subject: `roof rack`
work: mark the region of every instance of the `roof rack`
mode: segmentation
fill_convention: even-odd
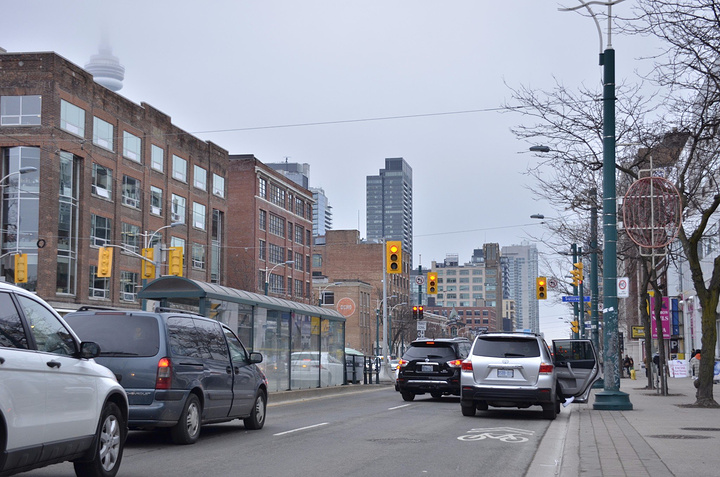
[[[198,316],[202,316],[197,312],[175,308],[169,307],[164,307],[159,306],[155,307],[154,312],[159,313],[177,313],[188,314]]]
[[[117,310],[117,308],[103,306],[91,305],[84,305],[80,307],[75,311],[81,311],[102,310],[107,310],[105,311],[112,310]]]

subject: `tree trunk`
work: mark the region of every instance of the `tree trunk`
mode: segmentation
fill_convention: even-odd
[[[714,363],[716,337],[716,317],[717,299],[712,303],[701,303],[702,309],[702,347],[699,374],[699,378],[694,382],[697,388],[695,405],[703,407],[720,407],[720,405],[714,400],[713,393]],[[706,301],[713,301],[712,298]]]
[[[653,313],[655,321],[658,344],[658,351],[659,359],[657,372],[658,372],[660,387],[660,394],[664,396],[668,396],[666,365],[665,343],[661,317],[662,303],[663,296],[661,291],[657,290],[654,299]]]

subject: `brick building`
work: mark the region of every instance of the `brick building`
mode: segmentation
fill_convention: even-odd
[[[345,329],[345,345],[360,351],[367,355],[374,355],[375,329],[376,324],[375,305],[371,298],[375,289],[369,284],[361,281],[351,280],[343,280],[330,283],[326,281],[313,281],[313,296],[320,297],[315,303],[327,308],[333,308],[346,318]]]

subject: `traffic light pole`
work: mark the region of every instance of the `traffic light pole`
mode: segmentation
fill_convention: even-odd
[[[573,305],[574,320],[578,325],[578,331],[573,331],[573,339],[579,339],[579,330],[580,322],[578,318],[578,314],[579,302],[574,302]],[[572,254],[573,260],[573,268],[575,263],[577,263],[577,244],[573,243],[571,247]],[[573,284],[573,294],[581,299],[578,294],[578,285]]]
[[[579,320],[578,324],[579,328],[579,335],[581,339],[585,339],[585,312],[584,289],[584,277],[582,274],[582,269],[580,267],[581,273],[580,277],[581,279],[578,286],[579,306]],[[578,247],[577,251],[578,257],[577,263],[582,267],[582,247]]]

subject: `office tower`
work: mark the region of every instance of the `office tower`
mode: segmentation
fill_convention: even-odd
[[[504,286],[503,292],[515,301],[516,321],[516,328],[520,330],[525,329],[535,332],[541,331],[539,327],[539,306],[534,294],[535,286],[535,281],[538,275],[538,251],[535,245],[525,242],[521,244],[502,247]]]
[[[316,237],[325,235],[327,231],[332,229],[332,208],[329,204],[329,201],[322,188],[309,188],[313,195],[314,202],[313,207],[313,236]]]

